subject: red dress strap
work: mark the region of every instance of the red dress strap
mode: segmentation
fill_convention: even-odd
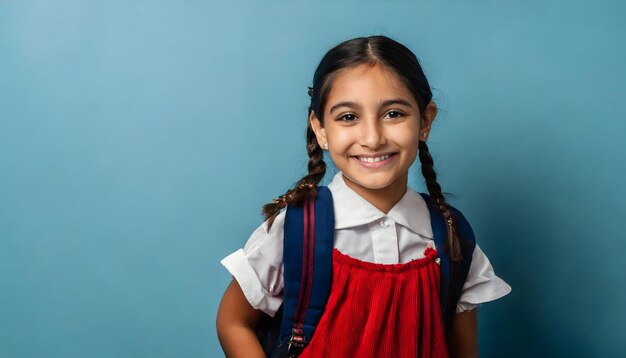
[[[311,341],[302,352],[300,358],[324,357],[448,357],[439,299],[439,267],[436,262],[437,252],[432,248],[427,248],[424,253],[425,257],[401,264],[379,264],[358,260],[333,249],[333,279],[329,299]]]

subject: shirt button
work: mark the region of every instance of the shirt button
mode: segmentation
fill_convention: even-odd
[[[387,220],[382,220],[380,223],[381,226],[384,227],[389,227],[390,225],[389,221]]]

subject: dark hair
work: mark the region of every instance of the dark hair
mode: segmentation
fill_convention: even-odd
[[[371,66],[380,65],[398,75],[415,97],[422,117],[427,104],[432,100],[432,92],[416,56],[405,46],[385,36],[378,36],[360,37],[344,41],[328,51],[321,60],[314,74],[313,85],[308,91],[311,101],[308,109],[309,117],[313,111],[323,126],[324,123],[324,108],[334,81],[341,70],[349,69],[366,63]],[[263,212],[270,227],[274,219],[285,205],[297,206],[302,204],[307,196],[314,200],[316,193],[316,187],[324,177],[327,167],[323,159],[323,153],[307,117],[306,146],[309,157],[308,173],[297,182],[294,187],[274,201],[263,206]],[[425,142],[419,141],[419,158],[429,194],[446,220],[448,233],[446,248],[454,261],[461,261],[461,255],[457,223],[437,181],[432,158]]]

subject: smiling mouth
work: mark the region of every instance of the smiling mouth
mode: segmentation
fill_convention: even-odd
[[[370,156],[354,156],[354,158],[355,158],[362,162],[367,163],[374,163],[378,162],[383,161],[397,154],[398,153],[388,153],[386,154],[374,157]]]

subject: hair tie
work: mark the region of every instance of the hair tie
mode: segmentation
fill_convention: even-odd
[[[312,97],[313,91],[313,87],[308,87],[308,94],[311,98]]]
[[[313,189],[314,185],[310,183],[302,183],[298,185],[298,188],[301,189],[307,188],[309,189]]]
[[[279,198],[273,199],[273,202],[280,205],[281,208],[286,206],[287,203],[286,198],[286,193],[285,195],[281,195]]]

